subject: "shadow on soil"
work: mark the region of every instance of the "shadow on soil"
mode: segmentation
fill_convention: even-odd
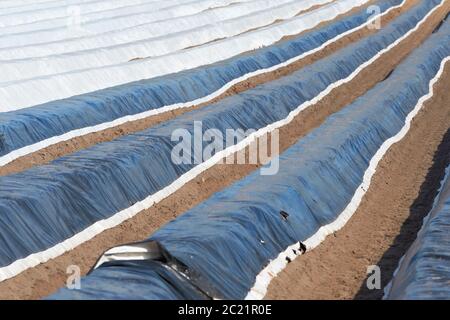
[[[430,211],[441,182],[445,174],[445,168],[450,164],[450,129],[448,129],[443,139],[434,155],[432,167],[428,171],[425,181],[421,186],[419,196],[414,202],[410,209],[410,215],[402,227],[400,233],[395,239],[393,244],[383,255],[377,264],[382,269],[382,288],[384,288],[390,281],[398,265],[399,261],[409,248],[416,238],[416,236],[422,225],[423,219]],[[355,297],[356,300],[370,300],[381,299],[383,296],[383,290],[368,290],[366,283],[367,277]]]

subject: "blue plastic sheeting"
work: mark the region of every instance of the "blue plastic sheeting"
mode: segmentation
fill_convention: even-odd
[[[249,73],[277,65],[313,49],[344,32],[362,25],[373,14],[364,9],[358,13],[318,30],[311,32],[292,40],[219,63],[179,73],[111,88],[88,94],[53,102],[30,108],[0,114],[0,157],[20,148],[78,129],[109,122],[125,116],[138,114],[150,110],[179,103],[186,103],[209,95],[217,91],[231,81]],[[383,0],[376,2],[382,12],[395,5],[399,4],[403,0]]]
[[[148,241],[159,245],[184,268],[183,273],[193,284],[211,297],[230,299],[243,299],[254,285],[256,275],[272,260],[288,247],[300,241],[304,241],[316,233],[320,227],[332,223],[350,202],[356,190],[360,186],[371,159],[386,140],[398,134],[405,125],[406,117],[416,106],[420,98],[428,93],[430,80],[435,77],[444,58],[450,56],[450,23],[446,23],[440,32],[436,33],[402,63],[391,75],[353,103],[327,119],[327,121],[282,154],[280,160],[280,172],[274,176],[263,176],[256,172],[207,200],[157,231]],[[100,275],[108,272],[109,267],[102,265],[82,280],[96,285],[84,288],[75,293],[63,288],[50,299],[101,298],[108,296],[108,289]],[[123,289],[115,293],[122,298],[128,298],[127,283],[123,282]],[[286,221],[281,215],[282,210],[289,214]],[[140,298],[145,298],[146,292],[142,291]],[[140,295],[135,291],[133,298]]]
[[[302,103],[315,97],[329,85],[350,75],[356,68],[410,30],[440,1],[436,0],[422,3],[397,19],[381,31],[291,75],[201,109],[190,112],[175,119],[149,129],[60,158],[47,165],[43,165],[14,175],[0,177],[0,270],[17,260],[52,247],[71,237],[97,222],[108,218],[170,185],[178,178],[192,169],[203,160],[197,159],[191,164],[174,165],[170,154],[179,141],[171,141],[172,132],[183,127],[194,137],[194,121],[202,120],[204,131],[211,129],[220,130],[225,138],[227,129],[259,129],[285,118]],[[204,141],[204,148],[210,143]]]
[[[386,298],[398,300],[403,299],[410,300],[441,299],[450,300],[450,176],[447,176],[437,202],[427,218],[416,240],[408,251],[403,259],[391,284],[391,287]]]

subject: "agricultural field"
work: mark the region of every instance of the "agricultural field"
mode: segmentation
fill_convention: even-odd
[[[0,300],[401,300],[450,299],[450,0],[1,0],[0,7]]]

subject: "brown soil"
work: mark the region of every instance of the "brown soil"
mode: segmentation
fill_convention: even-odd
[[[435,96],[424,107],[414,120],[411,129],[405,138],[390,149],[380,163],[371,185],[355,215],[344,228],[333,236],[328,237],[319,247],[294,261],[273,281],[269,288],[267,299],[380,299],[383,295],[383,290],[369,290],[366,285],[367,267],[373,265],[380,266],[382,274],[382,289],[386,286],[392,277],[400,259],[415,239],[424,218],[430,210],[446,168],[450,162],[450,80],[450,66],[448,62],[443,77],[435,86]]]
[[[376,32],[377,31],[365,28],[353,33],[326,47],[320,51],[279,70],[254,77],[235,85],[222,95],[206,103],[188,108],[180,109],[149,117],[144,119],[126,123],[113,128],[79,137],[47,147],[29,155],[20,158],[0,168],[0,176],[12,174],[23,171],[35,166],[44,164],[63,156],[92,146],[96,144],[113,140],[128,134],[144,130],[180,115],[186,112],[194,110],[218,101],[228,96],[234,95],[250,89],[262,84],[272,81],[289,74],[325,57],[346,46]],[[382,26],[387,24],[417,3],[417,0],[409,0],[401,9],[394,10],[382,19]]]
[[[104,251],[111,247],[144,239],[163,225],[206,199],[215,193],[223,189],[257,169],[258,165],[216,165],[183,187],[178,192],[113,229],[107,230],[96,237],[73,250],[55,259],[28,270],[13,278],[0,283],[0,299],[36,299],[48,295],[64,285],[66,277],[65,271],[68,265],[77,265],[81,267],[83,273],[86,273]],[[391,70],[412,50],[422,41],[426,38],[443,17],[446,11],[441,10],[427,21],[419,31],[413,34],[399,45],[379,59],[349,83],[334,90],[320,102],[301,113],[291,123],[280,130],[280,151],[284,151],[312,129],[318,126],[330,115],[350,103],[388,75]]]

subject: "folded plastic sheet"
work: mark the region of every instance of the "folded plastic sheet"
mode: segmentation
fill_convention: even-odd
[[[174,130],[185,129],[194,137],[194,122],[201,120],[204,130],[213,129],[220,130],[225,138],[227,129],[252,129],[263,130],[277,121],[285,121],[293,111],[325,90],[330,85],[351,75],[358,67],[417,25],[427,11],[425,4],[402,16],[379,32],[303,69],[283,78],[186,114],[149,129],[60,158],[47,165],[42,165],[14,175],[0,177],[0,279],[8,278],[14,274],[73,248],[104,230],[117,225],[153,204],[155,200],[168,195],[175,190],[173,186],[182,177],[187,178],[203,159],[196,158],[189,164],[176,165],[172,160],[172,151],[180,142],[171,140]],[[209,144],[204,141],[204,148]]]
[[[450,167],[448,167],[446,179],[443,182],[442,189],[432,210],[424,222],[424,224],[415,241],[402,260],[387,292],[386,299],[397,300],[403,299],[410,300],[442,299],[446,300],[450,299]]]
[[[368,0],[337,0],[320,8],[300,15],[292,19],[232,37],[166,55],[145,59],[141,59],[114,65],[95,68],[88,68],[72,72],[53,74],[47,77],[39,77],[28,80],[0,85],[0,98],[2,111],[10,111],[32,106],[56,100],[70,97],[140,80],[174,73],[225,60],[246,52],[274,44],[285,36],[294,35],[313,28],[325,21],[331,21],[338,16],[349,11],[353,8],[368,2]]]
[[[371,167],[371,161],[385,145],[386,141],[399,135],[407,126],[407,117],[418,110],[421,98],[429,94],[430,85],[450,55],[450,22],[406,59],[386,80],[380,83],[350,105],[327,119],[325,123],[302,139],[280,156],[280,172],[274,176],[263,176],[256,172],[215,195],[163,227],[150,238],[149,242],[158,244],[175,261],[182,267],[180,272],[195,286],[210,297],[226,299],[244,299],[253,286],[257,275],[282,252],[295,243],[309,239],[319,232],[321,227],[334,222],[353,201],[353,196],[361,186],[366,172],[375,168]],[[63,288],[49,299],[96,299],[111,296],[101,276],[108,273],[109,267],[101,265],[81,281],[90,284],[75,292]],[[115,295],[123,299],[129,298],[126,280],[122,286],[115,286]],[[147,293],[134,291],[132,296],[145,299]]]
[[[275,23],[278,20],[285,20],[293,18],[301,11],[311,7],[327,3],[332,0],[308,0],[300,2],[294,0],[284,4],[279,4],[267,1],[268,7],[258,9],[258,4],[254,3],[252,11],[246,13],[246,6],[234,5],[227,8],[235,13],[233,18],[227,19],[211,10],[206,11],[202,14],[197,16],[158,23],[159,35],[150,28],[138,31],[130,30],[123,31],[122,35],[109,34],[103,46],[96,44],[97,48],[70,52],[66,54],[51,53],[47,56],[38,58],[2,61],[2,67],[3,75],[0,81],[0,86],[5,85],[9,82],[19,81],[57,74],[124,63],[136,58],[151,58],[177,52],[183,49],[206,44],[216,40],[228,38]],[[123,39],[120,44],[108,43],[108,39]],[[126,36],[134,33],[138,38],[133,41],[132,36]],[[56,46],[65,48],[67,44],[63,43]],[[185,22],[192,19],[191,24]],[[160,24],[166,25],[161,29]],[[169,29],[171,34],[166,34]],[[21,49],[22,52],[28,49]]]
[[[360,12],[315,31],[309,32],[298,38],[285,42],[219,63],[175,74],[125,85],[35,107],[6,113],[0,113],[0,155],[4,156],[15,150],[20,149],[50,138],[59,136],[78,129],[93,127],[130,116],[137,117],[149,111],[180,104],[188,104],[213,94],[231,82],[239,78],[262,69],[266,69],[283,63],[304,53],[313,50],[328,41],[349,30],[356,28],[366,22],[372,14],[364,9]],[[400,4],[402,0],[382,0],[376,3],[383,12],[392,6]]]
[[[0,60],[18,60],[22,59],[49,56],[78,51],[115,46],[121,44],[126,44],[145,39],[146,40],[162,36],[166,36],[225,20],[231,19],[285,4],[293,0],[280,0],[275,2],[272,0],[255,0],[231,5],[218,7],[195,14],[168,19],[150,22],[99,34],[93,34],[89,33],[84,37],[65,39],[58,41],[51,41],[32,45],[6,48],[0,49]],[[308,2],[300,2],[304,5]],[[156,10],[152,8],[153,13]],[[149,56],[149,54],[143,56]]]
[[[22,46],[42,43],[52,41],[57,41],[70,39],[109,32],[119,29],[123,29],[146,23],[170,19],[183,16],[192,15],[208,9],[222,6],[237,2],[245,2],[253,0],[162,0],[157,2],[144,2],[140,4],[120,8],[112,10],[83,14],[79,16],[79,21],[82,26],[82,30],[67,30],[67,24],[68,22],[67,17],[56,18],[38,21],[31,23],[8,26],[1,29],[4,33],[0,39],[0,48]],[[77,13],[72,11],[72,15]]]

